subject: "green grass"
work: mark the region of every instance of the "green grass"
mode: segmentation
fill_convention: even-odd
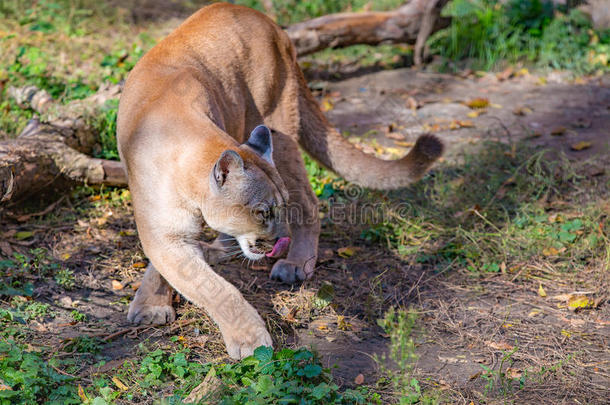
[[[487,143],[481,147],[479,153],[464,156],[461,162],[439,166],[431,176],[402,192],[395,194],[395,201],[407,201],[408,204],[388,205],[385,221],[376,223],[364,230],[362,236],[371,242],[383,242],[399,254],[421,263],[433,266],[440,270],[449,267],[466,269],[475,276],[481,273],[522,270],[521,266],[536,260],[551,260],[555,270],[574,272],[597,263],[610,267],[610,251],[607,237],[601,230],[610,226],[610,220],[605,213],[603,203],[608,197],[608,183],[581,175],[579,165],[549,151],[537,151],[524,145],[518,146],[514,153],[510,147],[495,143]],[[583,187],[589,189],[591,193],[582,193]]]
[[[486,70],[498,67],[503,63],[525,62],[542,68],[569,69],[577,73],[589,73],[600,69],[607,72],[610,66],[607,55],[610,50],[610,31],[594,31],[589,20],[579,10],[556,8],[549,2],[541,0],[514,0],[507,2],[501,2],[494,0],[454,0],[444,8],[442,15],[453,18],[449,27],[434,34],[429,41],[431,51],[451,61],[454,69],[466,66]]]

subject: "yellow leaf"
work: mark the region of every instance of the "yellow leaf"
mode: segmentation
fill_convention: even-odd
[[[385,150],[386,153],[393,155],[400,155],[403,153],[400,149],[392,147],[387,147]]]
[[[329,98],[326,97],[322,100],[321,105],[321,110],[325,112],[332,110],[334,107],[333,103],[332,102]]]
[[[128,389],[128,387],[120,380],[115,376],[111,378],[113,382],[117,387],[118,388],[123,391],[127,391]]]
[[[515,77],[524,76],[529,74],[529,72],[527,68],[523,68],[519,70],[514,74]]]
[[[571,312],[580,309],[590,308],[594,306],[594,301],[585,296],[581,295],[572,295],[568,300],[568,308]]]
[[[534,317],[538,315],[543,312],[539,309],[533,309],[528,315],[528,317]]]
[[[78,394],[81,399],[84,403],[88,403],[89,401],[89,399],[85,393],[85,392],[81,385],[79,383],[78,388]]]
[[[488,107],[490,104],[489,100],[486,98],[476,98],[467,102],[466,105],[472,109],[480,109]]]
[[[587,149],[591,147],[592,145],[592,143],[587,141],[582,141],[571,145],[571,149],[575,151],[579,151]]]
[[[122,290],[124,287],[122,283],[121,283],[117,280],[112,280],[112,282],[111,282],[113,290]]]
[[[570,336],[571,338],[571,334],[570,332],[566,330],[562,330],[561,333],[563,335],[569,338]]]
[[[35,234],[31,231],[21,231],[16,233],[15,234],[15,238],[18,240],[22,240],[30,238]]]
[[[475,110],[467,113],[467,116],[471,118],[476,118],[480,115],[486,113],[486,110]]]
[[[559,250],[553,247],[548,247],[550,248],[544,248],[542,252],[544,256],[556,256],[558,253],[559,255]]]
[[[137,262],[132,265],[133,268],[145,268],[147,265],[147,263],[142,261],[138,262]]]
[[[399,146],[406,147],[413,147],[414,145],[414,143],[413,142],[395,141],[394,143]]]
[[[65,253],[61,256],[62,260],[66,260],[70,259],[71,255],[69,253]]]
[[[348,258],[354,255],[354,249],[350,247],[341,247],[343,248],[339,248],[337,252],[340,257]]]
[[[345,316],[339,315],[337,317],[337,326],[339,330],[347,330],[351,329],[351,324],[345,320]]]
[[[538,293],[539,296],[542,297],[546,297],[547,295],[547,294],[542,285],[543,284],[539,284]]]

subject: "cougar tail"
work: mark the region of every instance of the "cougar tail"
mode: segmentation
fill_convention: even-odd
[[[299,96],[300,125],[299,132],[299,143],[311,156],[324,166],[330,169],[347,180],[365,187],[375,189],[394,189],[403,187],[420,179],[437,159],[443,154],[444,145],[436,136],[429,134],[420,135],[414,146],[406,156],[397,160],[382,160],[358,150],[335,129],[329,123],[305,84]]]

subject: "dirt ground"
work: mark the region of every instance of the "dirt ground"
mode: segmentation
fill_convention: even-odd
[[[453,403],[482,402],[485,382],[481,377],[481,364],[494,369],[500,365],[502,353],[519,344],[508,372],[517,375],[527,368],[554,367],[552,378],[531,376],[533,383],[511,396],[513,403],[594,404],[610,403],[610,306],[601,303],[596,311],[571,312],[538,295],[536,281],[499,273],[475,279],[465,272],[449,268],[436,274],[424,265],[397,256],[379,244],[368,244],[360,238],[360,228],[324,220],[316,277],[300,286],[290,287],[268,280],[268,264],[245,268],[239,260],[220,265],[215,269],[237,286],[266,319],[278,346],[312,345],[328,366],[338,365],[333,372],[341,385],[353,386],[356,375],[363,374],[366,385],[374,383],[379,375],[373,356],[387,352],[388,338],[375,321],[384,314],[378,310],[394,305],[413,306],[420,311],[416,372],[427,385],[444,393]],[[608,155],[610,140],[610,76],[573,80],[559,73],[541,78],[517,69],[499,76],[492,74],[443,75],[408,69],[362,74],[343,81],[313,83],[331,121],[364,149],[390,159],[405,153],[418,134],[430,129],[440,136],[448,147],[447,160],[455,159],[487,138],[516,143],[520,137],[535,145],[543,145],[565,153],[574,160]],[[79,375],[85,379],[94,372],[108,370],[133,356],[140,341],[161,341],[176,333],[187,339],[201,356],[212,362],[225,358],[221,336],[204,312],[177,298],[178,321],[167,327],[132,327],[126,322],[127,305],[134,292],[146,261],[138,241],[131,206],[119,198],[95,200],[74,196],[62,199],[50,213],[24,221],[17,209],[3,211],[1,247],[4,255],[43,246],[75,272],[78,288],[69,292],[48,280],[36,280],[34,298],[50,304],[59,316],[44,322],[31,322],[31,339],[56,347],[59,354],[69,339],[83,334],[106,339],[103,354],[108,363],[99,370],[83,364]],[[565,279],[547,269],[549,296],[569,291],[591,290],[607,298],[610,285],[607,268]],[[311,298],[325,281],[334,286],[333,305],[320,309],[311,306]],[[7,237],[19,231],[34,231],[34,237],[23,242]],[[76,323],[68,316],[74,308],[87,315],[89,321]],[[485,108],[476,110],[464,105],[475,98],[485,98]],[[336,251],[347,244],[356,248],[352,257],[341,257]],[[575,151],[575,145],[583,141],[591,143],[584,150]]]

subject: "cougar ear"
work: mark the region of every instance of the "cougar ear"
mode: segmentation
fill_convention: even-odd
[[[245,144],[255,151],[255,152],[265,160],[272,165],[274,165],[273,159],[272,157],[273,151],[271,133],[270,129],[264,125],[259,125],[252,131],[248,140]]]
[[[244,168],[244,164],[243,160],[239,154],[232,150],[225,150],[220,157],[214,166],[211,178],[219,189],[226,183],[228,176],[232,173],[241,172]]]

